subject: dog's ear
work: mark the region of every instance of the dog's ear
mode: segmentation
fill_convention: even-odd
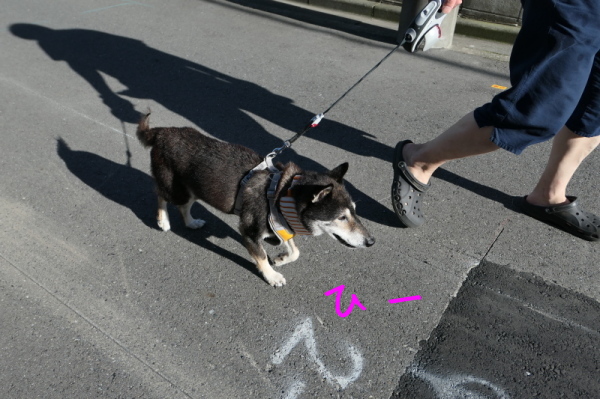
[[[322,201],[327,195],[331,193],[333,189],[333,185],[331,184],[324,187],[319,187],[313,195],[312,203],[316,203]]]
[[[338,182],[341,183],[343,182],[343,178],[347,171],[349,167],[348,161],[331,170],[328,174],[331,177]]]

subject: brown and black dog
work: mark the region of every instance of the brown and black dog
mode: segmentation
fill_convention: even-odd
[[[197,229],[205,224],[204,220],[191,218],[190,210],[195,200],[200,200],[225,213],[233,214],[241,181],[248,172],[263,161],[262,157],[247,147],[217,140],[188,127],[162,127],[150,128],[148,122],[150,112],[142,116],[137,129],[137,136],[144,147],[151,147],[151,168],[156,184],[158,199],[158,225],[164,231],[168,231],[170,226],[166,203],[177,205],[188,228]],[[298,221],[308,233],[315,235],[326,233],[345,245],[354,248],[372,246],[375,240],[356,216],[354,203],[343,185],[343,178],[348,168],[348,163],[344,163],[326,173],[301,170],[298,166],[291,162],[285,165],[276,165],[281,171],[281,179],[277,188],[276,197],[278,206],[283,196],[293,202]],[[267,170],[254,173],[242,190],[239,230],[244,245],[254,260],[260,273],[271,286],[278,287],[286,284],[286,279],[272,268],[262,244],[263,240],[275,245],[280,243],[268,221],[269,207],[266,191],[270,183],[270,174]],[[278,266],[297,260],[300,253],[292,238],[284,242],[287,251],[273,260],[273,265]]]

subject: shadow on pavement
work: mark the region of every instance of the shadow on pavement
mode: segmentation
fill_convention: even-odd
[[[465,189],[490,200],[500,203],[510,210],[519,213],[523,213],[519,205],[520,197],[510,195],[491,187],[475,182],[442,168],[440,168],[435,171],[433,176],[440,179]]]
[[[271,122],[290,133],[288,137],[308,122],[314,114],[295,105],[291,99],[275,94],[251,82],[231,77],[204,66],[150,47],[142,41],[93,30],[79,29],[56,30],[38,25],[21,23],[11,25],[10,30],[14,35],[24,39],[35,40],[51,59],[64,62],[95,89],[113,115],[123,122],[136,123],[140,114],[124,96],[155,101],[175,113],[191,121],[209,134],[222,140],[242,144],[264,155],[281,144],[281,139],[268,132],[248,114],[252,114]],[[387,161],[391,160],[392,148],[379,142],[374,135],[326,118],[319,126],[319,134],[306,134],[310,138],[364,157],[374,157]],[[347,182],[348,189],[359,206],[357,210],[360,217],[382,225],[399,227],[397,218],[392,210]],[[441,170],[438,177],[502,203],[512,210],[511,198],[505,194]],[[307,170],[324,171],[324,166],[289,149],[280,162],[291,160]],[[120,92],[113,92],[102,75],[111,76],[128,88]],[[255,6],[269,6],[274,2],[262,1]],[[135,207],[130,207],[141,220],[145,220]],[[330,168],[345,160],[336,160]],[[286,5],[276,5],[285,11]],[[147,182],[151,186],[149,176]]]
[[[227,0],[227,2],[243,6],[249,8],[281,16],[305,23],[350,34],[370,40],[375,40],[384,43],[397,44],[397,30],[377,26],[368,24],[352,19],[333,14],[330,12],[322,12],[317,10],[271,0]],[[215,4],[222,5],[222,3],[216,3]]]
[[[72,150],[63,139],[59,138],[57,142],[57,154],[65,163],[70,172],[91,188],[110,200],[129,209],[147,226],[159,230],[155,219],[156,207],[156,195],[153,190],[154,184],[152,177],[132,167],[119,164],[90,152]],[[260,277],[254,264],[247,259],[208,241],[208,237],[231,238],[241,244],[241,237],[239,233],[206,209],[203,209],[201,217],[208,223],[204,228],[197,230],[189,230],[184,226],[181,216],[176,208],[170,206],[169,213],[171,221],[172,232],[185,239],[234,262]]]
[[[93,30],[77,29],[56,30],[39,25],[27,24],[12,24],[10,30],[14,35],[24,39],[35,40],[52,60],[66,62],[70,68],[91,85],[114,116],[123,122],[137,123],[140,114],[124,96],[155,101],[175,113],[191,121],[209,134],[222,140],[242,144],[264,155],[281,144],[281,139],[268,132],[248,114],[255,115],[273,123],[289,132],[289,136],[308,122],[315,115],[295,105],[291,99],[275,94],[251,82],[234,78],[198,64],[155,49],[138,40]],[[390,151],[389,147],[377,141],[373,135],[334,121],[323,121],[319,128],[323,134],[313,135],[312,138],[361,156],[387,158]],[[365,218],[373,217],[375,222],[385,224],[393,212],[354,187],[355,192],[363,203],[363,210],[368,207],[371,211],[359,215]],[[323,170],[323,166],[308,158],[293,153],[293,160],[304,169]],[[109,75],[128,88],[123,91],[114,93],[102,75]],[[342,162],[336,160],[335,165],[326,165],[331,168]]]

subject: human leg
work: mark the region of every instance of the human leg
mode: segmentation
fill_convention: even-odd
[[[518,155],[526,147],[552,138],[571,115],[570,124],[576,119],[588,126],[593,125],[598,116],[598,108],[593,101],[586,100],[587,108],[582,108],[582,115],[578,115],[577,104],[587,96],[583,91],[590,87],[588,79],[594,64],[598,65],[597,55],[600,33],[596,23],[600,12],[600,3],[588,0],[579,0],[577,6],[557,0],[554,7],[544,7],[540,0],[524,1],[524,20],[521,32],[513,47],[510,66],[512,87],[496,96],[491,102],[477,109],[432,141],[419,146],[407,141],[398,143],[394,156],[394,182],[392,186],[392,204],[402,223],[409,227],[416,227],[424,222],[420,209],[421,198],[434,171],[449,160],[486,153],[501,147]],[[589,96],[597,95],[600,85],[596,84],[587,90]],[[597,134],[590,131],[582,133],[580,128],[568,124],[580,135],[592,136]],[[593,27],[582,30],[582,25]],[[568,161],[563,167],[572,164]]]
[[[533,191],[527,197],[527,201],[533,205],[544,206],[563,204],[568,203],[566,191],[567,186],[576,170],[582,162],[600,143],[600,136],[592,137],[583,137],[576,134],[565,126],[554,138],[551,152],[546,167]]]
[[[530,216],[539,220],[553,224],[572,234],[590,241],[596,241],[600,239],[600,218],[594,214],[581,209],[577,197],[567,196],[566,189],[573,175],[583,161],[600,143],[600,136],[587,137],[578,135],[565,126],[555,137],[548,162],[537,184],[531,193],[523,199],[523,211]]]
[[[523,201],[523,211],[534,218],[551,223],[570,233],[587,240],[594,241],[600,240],[600,218],[592,213],[582,210],[576,197],[567,195],[567,187],[573,175],[583,161],[600,143],[600,51],[595,56],[594,65],[585,89],[575,110],[565,125],[555,137],[548,162],[537,184],[533,190]]]
[[[499,147],[490,140],[493,129],[491,126],[479,127],[475,121],[473,113],[469,113],[448,129],[434,139],[423,144],[407,144],[403,149],[403,156],[410,172],[420,182],[427,184],[435,170],[448,161],[483,154],[497,150]]]
[[[407,227],[417,227],[423,224],[425,220],[421,211],[421,199],[429,187],[428,182],[435,170],[445,163],[451,160],[487,153],[500,148],[490,140],[493,127],[486,127],[480,128],[475,121],[472,113],[466,115],[454,125],[433,140],[423,144],[415,144],[408,140],[398,143],[395,150],[393,163],[394,171],[394,178],[392,186],[392,205],[402,224]]]

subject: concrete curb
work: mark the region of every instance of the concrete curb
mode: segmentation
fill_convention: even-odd
[[[386,4],[365,0],[287,0],[293,3],[298,3],[307,6],[311,6],[354,14],[390,22],[398,22],[401,10],[401,6]],[[521,27],[487,22],[470,19],[459,16],[455,29],[455,33],[463,35],[512,44]]]
[[[520,26],[513,26],[475,20],[462,17],[459,17],[456,24],[455,33],[463,35],[512,44],[520,30]]]

